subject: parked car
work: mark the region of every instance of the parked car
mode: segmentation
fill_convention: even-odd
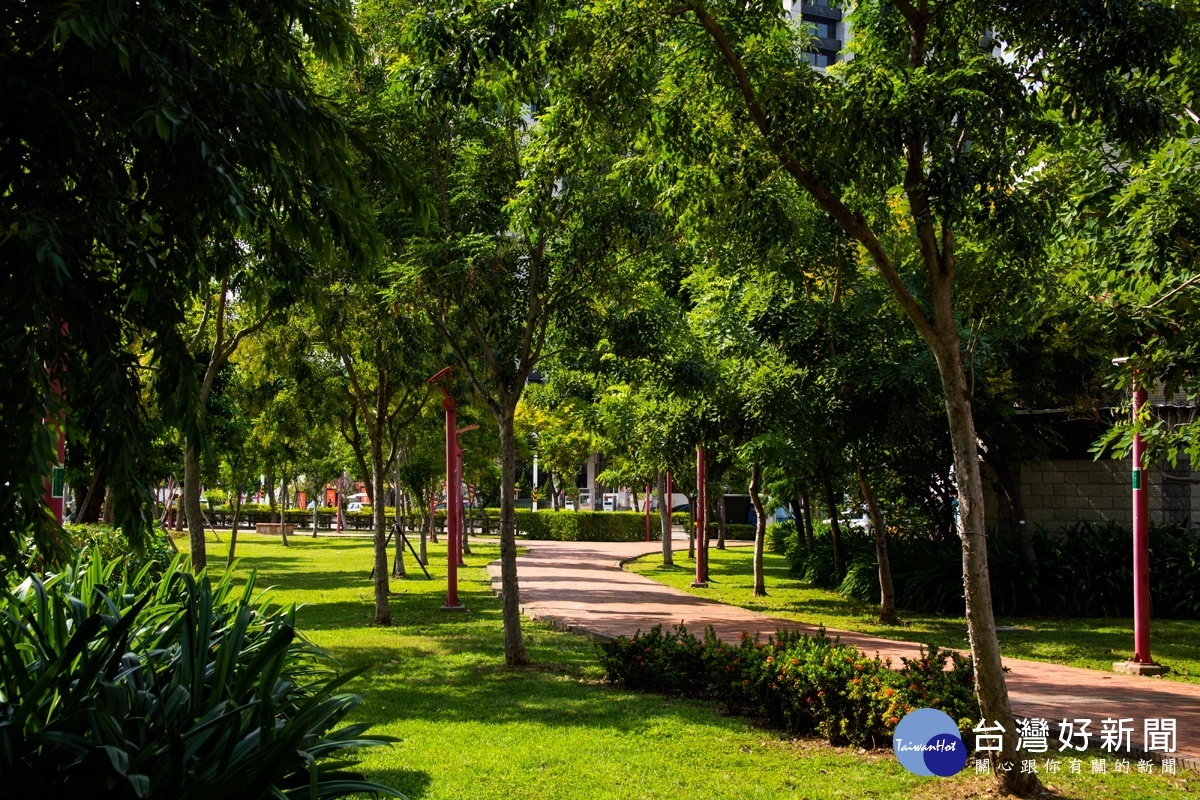
[[[356,501],[348,503],[347,508],[347,512],[357,512],[362,511],[368,506],[361,502]]]
[[[566,499],[564,505],[564,510],[576,511],[575,501],[571,499]]]

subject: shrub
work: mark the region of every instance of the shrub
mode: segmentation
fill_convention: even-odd
[[[157,527],[152,528],[146,537],[141,552],[131,550],[129,540],[120,529],[111,524],[90,523],[67,525],[65,529],[72,543],[83,559],[88,560],[94,552],[102,561],[113,566],[114,573],[119,580],[136,574],[143,568],[148,568],[151,577],[160,577],[176,555],[176,550],[165,531]]]
[[[766,545],[770,552],[782,555],[786,555],[798,548],[803,549],[794,519],[781,522],[773,522],[766,527]]]
[[[969,658],[931,648],[916,659],[905,659],[902,670],[892,671],[889,664],[826,636],[822,629],[815,637],[796,632],[782,632],[764,642],[744,633],[737,646],[721,642],[710,627],[701,641],[681,627],[666,634],[659,625],[649,632],[598,644],[607,681],[629,688],[717,700],[731,712],[747,712],[763,716],[772,724],[792,732],[816,732],[835,744],[886,746],[899,719],[915,707],[939,707],[958,720],[975,714],[973,675]]]
[[[395,793],[346,770],[346,757],[356,748],[383,744],[384,738],[363,736],[365,725],[336,727],[361,699],[339,691],[352,674],[336,677],[321,654],[294,631],[294,610],[280,611],[251,601],[255,581],[235,590],[228,572],[217,584],[191,575],[180,558],[171,562],[161,579],[152,578],[147,567],[124,579],[95,552],[59,574],[8,585],[0,594],[0,772],[12,796],[191,797],[237,798],[335,796],[361,792]]]

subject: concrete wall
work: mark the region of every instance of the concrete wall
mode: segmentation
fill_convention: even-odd
[[[1019,476],[1027,523],[1032,527],[1041,526],[1051,531],[1078,522],[1115,522],[1128,526],[1132,523],[1131,461],[1072,459],[1057,459],[1037,462],[1025,462],[1020,467]],[[1155,522],[1200,522],[1200,486],[1164,480],[1162,467],[1147,470],[1151,519]],[[1010,528],[1011,523],[1006,501],[989,488],[985,493],[985,511],[989,527]],[[1187,464],[1180,464],[1171,474],[1191,474]]]

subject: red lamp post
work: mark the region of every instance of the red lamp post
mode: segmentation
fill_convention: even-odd
[[[466,611],[457,594],[457,569],[460,560],[458,556],[459,540],[459,519],[461,512],[461,485],[458,479],[458,461],[459,453],[457,441],[456,414],[456,404],[442,381],[454,367],[447,367],[436,374],[427,382],[431,385],[436,385],[443,394],[443,406],[445,414],[447,491],[446,496],[447,526],[447,574],[448,586],[446,603],[440,609],[444,611]]]
[[[703,446],[697,446],[696,455],[697,508],[695,512],[696,526],[696,573],[692,588],[708,588],[706,519],[707,515],[706,470],[706,454]]]
[[[1162,675],[1169,669],[1152,661],[1150,650],[1149,532],[1149,500],[1148,482],[1144,474],[1145,448],[1140,432],[1134,434],[1132,446],[1133,543],[1134,620],[1134,636],[1135,652],[1133,661],[1114,663],[1114,670],[1141,675]],[[1147,390],[1139,385],[1136,370],[1133,376],[1132,396],[1133,418],[1135,425],[1147,399]],[[1114,364],[1124,363],[1127,359],[1115,359]]]

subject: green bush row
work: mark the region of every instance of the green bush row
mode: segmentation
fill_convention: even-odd
[[[645,512],[601,511],[563,511],[557,512],[516,510],[516,527],[518,536],[534,540],[614,542],[629,542],[645,540]],[[661,524],[659,516],[652,514],[650,527],[651,539],[661,540]],[[672,516],[673,524],[682,525],[686,519],[686,513],[675,512]]]
[[[989,576],[996,613],[1011,616],[1131,617],[1132,611],[1131,531],[1117,524],[1078,523],[1053,533],[1039,527],[1031,534],[1038,565],[1036,572],[1026,567],[1013,537],[990,536],[988,540]],[[962,592],[962,550],[958,541],[942,542],[924,537],[890,537],[889,554],[897,605],[910,611],[961,615],[965,611]],[[794,574],[820,587],[835,589],[846,596],[872,603],[880,602],[874,543],[870,535],[856,530],[843,530],[842,537],[846,555],[842,572],[834,570],[831,538],[825,525],[815,525],[814,550],[810,553],[797,538],[791,522],[772,527],[768,538],[773,550],[786,554]],[[1195,530],[1176,525],[1152,525],[1150,537],[1151,613],[1160,618],[1200,619],[1200,538]]]
[[[745,634],[736,646],[719,641],[710,626],[701,641],[681,626],[669,634],[658,625],[649,632],[598,644],[607,681],[627,688],[720,701],[730,713],[748,713],[766,718],[772,724],[793,733],[817,733],[835,744],[880,747],[888,745],[897,722],[915,707],[939,708],[969,728],[978,714],[971,659],[932,647],[917,659],[904,659],[901,669],[893,671],[888,663],[864,655],[858,649],[826,636],[823,630],[811,637],[798,632],[782,632],[764,642]]]
[[[756,532],[754,525],[726,523],[726,539],[738,541],[754,541]],[[711,522],[712,528],[709,532],[710,539],[715,540],[717,533],[716,525]]]

